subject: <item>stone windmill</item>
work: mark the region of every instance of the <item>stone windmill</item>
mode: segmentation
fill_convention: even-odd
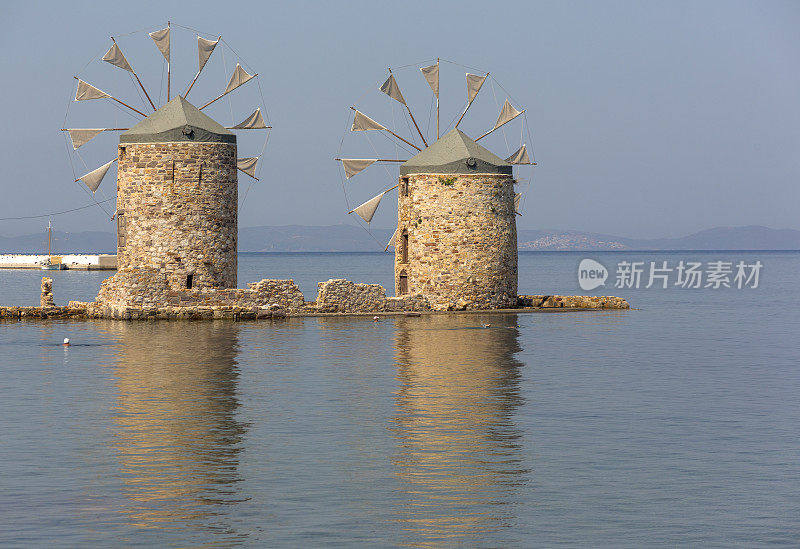
[[[398,189],[397,228],[388,245],[395,245],[395,295],[423,294],[434,309],[484,309],[516,306],[517,297],[517,246],[516,217],[521,195],[515,191],[514,166],[533,165],[524,142],[507,158],[501,158],[477,142],[524,114],[524,109],[518,111],[507,98],[493,127],[473,140],[458,128],[489,75],[466,74],[467,101],[454,126],[440,138],[439,101],[439,60],[436,64],[420,68],[436,99],[436,138],[429,144],[415,120],[392,72],[379,90],[403,106],[408,113],[422,143],[407,139],[353,107],[354,114],[351,132],[381,131],[418,152],[408,160],[340,158],[347,180],[377,162],[400,162],[398,183],[351,210],[369,224],[382,199],[388,192]]]
[[[171,25],[149,34],[164,58],[167,68],[167,94],[163,105],[157,107],[115,40],[102,60],[129,73],[144,93],[152,112],[146,113],[77,77],[75,101],[110,100],[143,118],[130,128],[66,128],[74,151],[105,131],[121,131],[116,158],[76,179],[82,182],[94,195],[113,163],[117,163],[116,211],[118,274],[110,280],[109,285],[131,285],[131,274],[144,272],[159,279],[168,289],[203,288],[236,288],[237,279],[238,171],[256,180],[256,168],[260,157],[237,157],[237,130],[268,130],[260,107],[238,124],[226,128],[201,111],[255,78],[237,63],[223,92],[198,108],[188,101],[187,97],[222,39],[211,40],[198,36],[198,70],[183,94],[171,96],[170,41]]]

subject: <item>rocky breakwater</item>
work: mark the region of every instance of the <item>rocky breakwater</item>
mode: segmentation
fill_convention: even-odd
[[[554,308],[577,309],[630,309],[629,303],[623,298],[612,296],[571,296],[549,295],[520,295],[518,299],[518,306],[524,308],[541,308],[545,309]]]
[[[120,272],[103,282],[96,301],[87,303],[72,301],[66,306],[54,305],[52,279],[43,277],[39,307],[0,307],[0,319],[101,318],[125,320],[197,320],[210,319],[251,320],[335,314],[352,315],[381,313],[385,314],[418,312],[436,314],[426,297],[421,294],[387,297],[385,289],[381,285],[357,283],[343,279],[332,279],[318,284],[317,302],[307,302],[293,280],[266,279],[249,284],[245,289],[190,288],[177,290],[170,288],[162,274],[153,269],[132,269]],[[518,295],[516,311],[579,310],[618,310],[631,309],[626,299],[611,296]]]

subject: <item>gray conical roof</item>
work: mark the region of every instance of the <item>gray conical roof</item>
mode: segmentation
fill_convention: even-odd
[[[174,98],[130,129],[120,135],[120,143],[184,142],[213,142],[236,143],[236,136],[179,95]]]
[[[512,165],[478,144],[458,129],[453,129],[434,143],[400,166],[400,175],[406,175],[416,173],[444,173],[448,174],[491,173],[512,174]]]

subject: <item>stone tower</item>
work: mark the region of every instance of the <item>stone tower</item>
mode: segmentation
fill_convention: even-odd
[[[236,136],[192,105],[179,95],[120,136],[118,155],[118,183],[117,200],[118,238],[117,249],[118,270],[125,273],[135,269],[159,272],[163,275],[170,289],[197,288],[235,288],[237,284],[237,213],[238,201]]]
[[[486,309],[516,306],[518,281],[517,238],[514,202],[514,183],[511,165],[472,140],[461,131],[454,129],[402,165],[400,169],[397,240],[395,250],[395,281],[396,295],[420,293],[426,295],[433,309]]]

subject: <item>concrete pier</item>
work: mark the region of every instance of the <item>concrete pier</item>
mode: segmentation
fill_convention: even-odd
[[[117,266],[117,256],[110,254],[77,254],[55,255],[49,256],[45,254],[0,254],[0,269],[40,269],[43,263],[47,262],[50,257],[53,263],[62,263],[72,270],[116,270]]]

